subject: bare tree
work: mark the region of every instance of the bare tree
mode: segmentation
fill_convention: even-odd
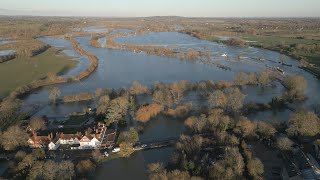
[[[254,178],[255,179],[261,179],[264,172],[264,166],[262,162],[261,163],[260,159],[256,158],[254,159],[250,159],[247,164],[247,166],[250,176]]]
[[[216,91],[210,94],[208,98],[208,103],[211,108],[217,108],[215,107],[221,108],[225,108],[227,104],[227,98],[225,94],[221,91],[220,90],[216,90]]]
[[[30,121],[30,128],[31,126],[32,130],[37,131],[41,129],[46,127],[46,123],[44,119],[40,117],[33,117]]]
[[[236,88],[230,87],[232,88],[227,88],[224,92],[224,93],[227,98],[226,110],[232,112],[236,112],[240,110],[243,106],[243,102],[245,98],[244,94],[238,89],[240,88]]]
[[[21,146],[25,146],[29,136],[26,132],[27,131],[22,130],[19,126],[10,126],[1,136],[1,140],[0,142],[4,149],[7,150],[13,150],[18,147]]]
[[[314,112],[309,112],[301,110],[297,112],[292,115],[289,121],[289,126],[287,130],[288,134],[292,136],[313,136],[317,135],[320,131],[320,121],[316,114],[312,113]]]
[[[284,85],[287,89],[285,96],[290,100],[303,100],[304,98],[305,92],[307,89],[307,81],[303,78],[305,77],[298,75],[294,75],[296,76],[289,76],[285,77],[284,81]]]
[[[56,101],[60,95],[61,93],[60,89],[58,87],[54,87],[50,92],[49,97],[50,101],[55,104],[56,102]]]

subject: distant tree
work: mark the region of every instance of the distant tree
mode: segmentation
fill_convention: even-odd
[[[110,103],[110,104],[107,109],[106,121],[109,122],[116,122],[122,119],[123,117],[126,113],[129,103],[128,98],[126,97],[119,97],[115,99],[113,99]]]
[[[290,119],[288,123],[289,123],[289,126],[287,130],[288,134],[292,136],[313,136],[317,135],[320,131],[320,121],[316,114],[312,113],[314,112],[309,112],[301,110],[293,114]]]
[[[187,52],[186,56],[188,60],[197,60],[198,56],[199,56],[199,52],[192,49],[188,52]]]
[[[75,175],[75,171],[74,164],[70,161],[61,161],[63,162],[58,163],[58,170],[56,176],[55,180],[56,179],[61,179],[68,180],[72,179]]]
[[[13,150],[20,146],[25,146],[29,137],[29,135],[23,130],[18,126],[10,126],[1,136],[1,140],[0,142],[4,149],[7,150]]]
[[[244,170],[244,163],[242,155],[240,153],[238,148],[232,147],[234,148],[228,148],[225,153],[225,158],[222,160],[218,160],[215,164],[210,167],[209,172],[209,178],[212,179],[222,180],[226,179],[230,180],[235,179],[242,179],[242,175]]]
[[[153,163],[148,165],[149,179],[152,180],[162,180],[167,179],[167,173],[165,169],[161,163]]]
[[[189,117],[184,121],[184,124],[190,128],[193,128],[195,123],[197,120],[197,118],[193,116]]]
[[[221,109],[214,109],[209,112],[209,113],[207,125],[209,129],[213,132],[216,132],[217,130],[222,131],[224,131],[228,129],[230,125],[231,121],[229,117],[223,114],[223,110]]]
[[[19,171],[24,170],[24,169],[32,167],[33,165],[36,161],[36,157],[34,155],[30,154],[27,155],[19,162],[17,168],[15,168]]]
[[[260,121],[256,121],[255,123],[254,121],[256,132],[260,137],[266,139],[270,139],[277,131],[273,126],[264,122]]]
[[[246,45],[245,41],[244,41],[240,39],[234,38],[232,38],[228,40],[225,42],[229,45],[234,46],[238,46],[242,47],[246,46]]]
[[[46,123],[44,119],[40,117],[33,117],[30,121],[30,128],[31,126],[32,130],[37,131],[46,127]]]
[[[172,96],[169,90],[165,89],[159,89],[161,90],[156,90],[153,94],[153,102],[166,106],[171,107],[174,101]]]
[[[170,88],[170,91],[174,102],[176,103],[180,102],[181,98],[183,97],[183,93],[184,93],[186,87],[184,87],[184,85],[180,83],[174,82],[175,83],[171,84],[169,88]]]
[[[15,159],[16,161],[20,161],[25,158],[27,154],[25,154],[27,153],[21,150],[19,150],[15,155]]]
[[[83,160],[79,162],[76,166],[76,172],[82,175],[86,176],[86,175],[94,172],[96,168],[96,166],[92,161],[88,159],[89,160]]]
[[[278,148],[283,151],[288,151],[292,150],[292,147],[293,143],[289,138],[285,137],[279,137],[276,142]]]
[[[125,131],[121,132],[118,138],[117,143],[118,144],[124,143],[125,141],[125,143],[134,144],[139,141],[139,136],[137,131],[132,127],[128,130],[130,131]]]
[[[109,105],[110,101],[110,99],[108,95],[104,95],[100,97],[99,100],[97,107],[97,114],[105,114],[107,113],[107,109]]]
[[[50,160],[51,161],[36,161],[32,166],[29,172],[27,179],[57,179],[66,180],[70,179],[75,176],[74,170],[74,166],[72,162],[68,161],[63,161],[59,163],[54,162]]]
[[[281,63],[282,64],[287,60],[287,56],[286,55],[280,54],[279,59],[279,60]]]
[[[213,93],[209,94],[208,101],[209,106],[212,108],[225,108],[227,104],[227,100],[228,100],[226,96],[222,91],[218,90],[214,91]]]
[[[58,98],[61,94],[61,92],[59,88],[55,87],[50,91],[49,97],[50,101],[55,104]]]
[[[227,88],[224,92],[225,96],[227,97],[226,110],[232,112],[236,112],[240,110],[243,106],[243,102],[245,98],[244,94],[237,88]]]
[[[129,129],[131,139],[131,143],[133,143],[133,144],[139,141],[139,137],[138,132],[134,129],[136,128],[130,127],[130,131]]]
[[[10,125],[15,122],[19,119],[20,113],[19,114],[21,102],[17,100],[7,99],[8,100],[3,100],[0,104],[0,129],[5,130],[3,129],[7,127]]]
[[[193,125],[193,130],[197,133],[201,133],[207,131],[209,127],[207,126],[208,124],[208,120],[205,114],[201,114],[200,117],[198,117],[195,121]]]
[[[305,77],[298,75],[294,75],[296,76],[286,76],[284,80],[284,85],[287,89],[285,96],[290,100],[303,100],[304,98],[305,92],[307,88],[307,81],[303,78]]]
[[[237,74],[235,78],[235,81],[236,85],[241,86],[248,84],[248,75],[246,73],[242,72],[241,72]]]
[[[263,87],[267,86],[270,82],[270,75],[268,74],[271,74],[267,71],[262,71],[259,76],[258,80],[259,84]]]
[[[202,82],[199,82],[197,86],[197,90],[199,91],[202,96],[206,97],[208,92],[208,87],[206,82],[204,81],[200,81]]]
[[[96,149],[92,151],[92,156],[95,161],[99,161],[102,157],[102,154],[99,149]]]
[[[45,177],[46,170],[44,164],[45,166],[45,162],[43,161],[34,161],[34,163],[31,168],[30,167],[29,173],[27,177],[27,179],[41,179],[50,178],[49,176]],[[52,167],[51,172],[55,171],[54,170],[54,167]],[[53,180],[53,177],[52,178]]]
[[[174,180],[190,180],[191,178],[189,173],[188,172],[188,171],[173,170],[173,171],[167,173],[167,179]]]
[[[136,114],[137,121],[144,123],[148,122],[151,118],[156,116],[157,115],[162,111],[164,110],[164,106],[160,104],[154,103],[140,108],[139,108]]]
[[[193,157],[199,153],[200,153],[203,142],[203,138],[200,136],[194,136],[192,137],[184,135],[181,135],[179,140],[176,144],[176,149],[181,152],[183,151],[188,157]]]
[[[128,157],[134,152],[133,148],[133,144],[131,143],[125,142],[123,142],[119,144],[119,146],[121,150],[120,152],[119,152],[122,157]]]
[[[154,163],[148,164],[147,169],[148,167],[148,172],[150,173],[154,173],[154,172],[158,173],[156,172],[161,172],[165,170],[165,168],[164,168],[162,163],[158,162],[156,163]]]
[[[44,149],[38,148],[40,149],[35,149],[32,153],[32,155],[38,159],[44,159],[46,154],[45,153]]]
[[[253,135],[254,133],[255,127],[253,123],[248,119],[244,117],[241,117],[237,124],[236,123],[236,128],[235,126],[234,131],[238,134],[243,137],[247,137]]]
[[[250,176],[254,178],[252,179],[261,179],[264,172],[264,166],[262,162],[261,163],[260,159],[256,158],[254,159],[250,159],[247,164],[247,166]]]
[[[148,92],[148,87],[146,86],[141,85],[138,81],[133,81],[132,85],[129,89],[130,94],[134,95],[143,94]]]

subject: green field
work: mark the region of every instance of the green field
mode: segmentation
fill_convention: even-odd
[[[48,72],[50,72],[58,74],[62,74],[75,67],[78,62],[70,57],[61,54],[57,54],[57,49],[50,48],[42,54],[29,58],[20,57],[0,64],[0,97],[8,95],[11,91],[20,86],[31,82],[34,80],[42,78],[46,76]]]
[[[318,41],[306,39],[299,39],[292,37],[273,36],[245,36],[244,39],[251,41],[257,41],[257,43],[261,43],[267,45],[273,46],[275,45],[279,45],[283,44],[284,45],[301,44],[313,44],[317,42]]]

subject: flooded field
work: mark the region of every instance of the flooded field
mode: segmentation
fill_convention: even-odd
[[[107,31],[108,29],[106,27],[102,26],[89,26],[91,27],[78,28],[74,28],[71,30],[76,31],[82,31],[92,33],[103,33]]]
[[[244,48],[233,47],[201,40],[188,35],[175,32],[167,32],[163,33],[151,33],[142,35],[123,37],[116,39],[117,42],[128,44],[147,45],[164,46],[177,49],[180,51],[186,51],[190,49],[211,51],[211,61],[230,67],[231,70],[224,70],[214,65],[209,65],[198,62],[182,61],[178,59],[146,55],[142,53],[135,53],[119,50],[113,50],[105,48],[95,48],[90,45],[90,37],[79,37],[75,38],[82,48],[98,57],[99,61],[99,67],[88,77],[78,82],[56,85],[61,91],[61,96],[86,92],[94,93],[97,88],[114,88],[129,87],[133,81],[137,80],[142,84],[151,86],[157,81],[167,83],[182,80],[187,80],[193,82],[204,80],[210,80],[217,81],[222,80],[229,81],[233,81],[235,75],[240,72],[260,72],[265,69],[280,66],[277,62],[279,58],[280,54],[276,52],[255,48],[248,47]],[[123,158],[104,163],[98,167],[96,178],[103,179],[107,175],[113,179],[126,179],[134,176],[138,179],[147,179],[146,167],[148,163],[160,161],[166,163],[169,159],[169,157],[172,152],[172,148],[163,148],[165,149],[143,151],[136,153],[129,158]],[[35,115],[62,116],[66,116],[72,112],[82,111],[85,108],[94,104],[90,103],[81,103],[53,106],[47,105],[48,101],[48,95],[52,87],[45,87],[31,94],[25,98],[25,104],[37,104],[44,107]],[[159,116],[146,125],[140,137],[140,141],[147,141],[150,139],[157,139],[174,137],[178,137],[181,133],[185,131],[183,121],[175,119],[171,119],[164,116]],[[317,94],[320,87],[320,81],[310,74],[298,68],[299,62],[289,57],[286,62],[293,67],[281,66],[287,74],[296,74],[303,75],[309,84],[307,94],[309,98],[302,106],[308,107],[319,102],[320,98]],[[277,82],[273,82],[274,87],[268,87],[264,88],[252,86],[246,86],[241,89],[246,96],[245,101],[247,103],[251,102],[266,103],[271,101],[272,97],[281,95],[284,90],[283,86]],[[76,68],[64,76],[70,76],[74,75],[89,65],[86,58],[82,57],[71,49],[71,45],[67,41],[60,39],[41,38],[41,41],[48,43],[53,46],[65,49],[66,54],[77,57],[80,62]],[[260,120],[272,123],[275,122],[286,122],[292,112],[286,110],[277,112],[269,111],[252,114],[248,117],[253,120]],[[141,104],[152,101],[150,96],[148,97],[140,97],[138,100]],[[186,99],[200,98],[195,94],[190,93]],[[105,38],[100,38],[99,42],[105,44]],[[222,54],[228,54],[228,58],[221,57]],[[266,58],[262,61],[256,59],[260,57]],[[200,100],[196,103],[206,103]],[[245,58],[238,58],[239,54]]]

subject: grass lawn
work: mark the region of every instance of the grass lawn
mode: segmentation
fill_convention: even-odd
[[[0,64],[0,97],[8,95],[11,91],[20,86],[31,82],[34,80],[39,79],[45,77],[48,72],[50,72],[58,74],[62,74],[75,67],[78,62],[70,59],[72,58],[64,55],[56,55],[57,50],[52,48],[48,49],[48,50],[41,54],[30,58],[28,57],[20,57]]]
[[[110,154],[108,157],[104,157],[100,160],[99,161],[100,164],[114,159],[121,158],[123,157],[119,154],[121,153],[112,153],[114,154]]]

